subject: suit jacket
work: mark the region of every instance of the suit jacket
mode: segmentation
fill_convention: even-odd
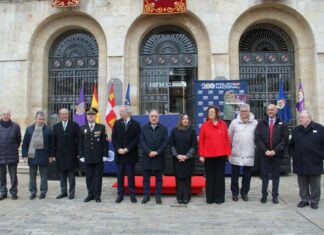
[[[117,120],[114,125],[112,132],[112,142],[115,149],[115,160],[117,164],[122,163],[128,163],[135,164],[138,160],[138,146],[140,134],[140,123],[131,118],[128,122],[127,125],[127,129],[122,119]],[[124,155],[120,155],[117,150],[120,148],[127,148],[128,152]]]
[[[77,156],[78,156],[79,133],[79,126],[77,123],[69,121],[65,131],[64,130],[62,122],[60,122],[54,125],[53,128],[54,155],[56,159],[56,166],[58,170],[62,170],[71,171],[78,167],[78,160]]]
[[[96,123],[93,130],[91,132],[88,124],[84,125],[80,128],[79,141],[79,154],[80,158],[84,158],[86,164],[95,164],[102,163],[103,161],[102,157],[107,157],[108,155],[108,145],[106,132],[105,127],[104,125],[97,123]]]
[[[158,123],[154,131],[150,123],[148,123],[141,128],[140,141],[140,146],[143,151],[143,169],[146,170],[163,170],[164,168],[165,161],[164,157],[165,151],[168,145],[168,132],[166,127]],[[149,153],[152,151],[157,151],[158,155],[154,157],[153,158],[149,157]]]
[[[272,135],[272,149],[271,149],[270,144],[270,131],[269,122],[268,118],[265,119],[259,122],[256,128],[255,133],[255,141],[257,148],[257,149],[256,153],[260,155],[266,157],[265,152],[268,150],[273,150],[277,153],[274,157],[283,157],[284,150],[288,142],[289,138],[288,127],[280,118],[276,117],[276,122],[274,123]]]

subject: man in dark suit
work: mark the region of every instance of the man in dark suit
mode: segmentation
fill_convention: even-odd
[[[88,191],[88,195],[83,202],[88,202],[94,199],[97,203],[101,202],[102,177],[104,164],[103,162],[104,158],[107,158],[108,152],[108,147],[106,131],[104,125],[95,122],[96,116],[98,110],[92,107],[86,111],[87,117],[87,124],[82,126],[80,129],[79,144],[79,149],[80,161],[85,161],[86,177],[86,183]]]
[[[288,127],[280,118],[276,117],[277,113],[277,109],[274,104],[270,104],[267,108],[267,117],[263,120],[258,123],[255,134],[255,140],[257,148],[256,154],[260,155],[259,156],[261,169],[262,183],[262,197],[260,201],[262,203],[267,203],[267,192],[269,180],[270,173],[272,177],[272,195],[274,204],[278,204],[279,187],[280,173],[281,159],[283,158],[284,150],[288,142],[289,135],[288,134]]]
[[[67,177],[69,180],[69,199],[73,199],[75,194],[75,170],[78,165],[78,150],[79,128],[78,124],[73,122],[74,121],[69,121],[69,110],[63,107],[59,112],[60,122],[54,125],[53,129],[54,149],[54,159],[52,159],[56,161],[56,167],[59,172],[60,176],[60,181],[61,193],[55,199],[60,199],[68,196],[67,191]]]
[[[130,107],[125,105],[121,107],[119,112],[121,118],[115,122],[112,132],[112,142],[115,149],[115,159],[117,166],[118,195],[115,203],[119,203],[123,200],[124,192],[124,181],[125,171],[127,172],[128,180],[128,186],[130,194],[130,198],[132,203],[136,203],[137,201],[135,195],[135,165],[138,160],[138,147],[140,132],[140,123],[131,118],[131,114]]]
[[[159,123],[159,114],[157,110],[152,110],[149,114],[149,123],[145,125],[141,128],[140,141],[140,146],[143,151],[143,174],[144,178],[143,182],[144,188],[144,197],[142,201],[142,205],[146,203],[150,200],[150,179],[151,175],[155,175],[156,181],[156,203],[161,205],[162,201],[161,199],[162,187],[162,172],[164,168],[164,154],[168,144],[168,133],[167,128]]]

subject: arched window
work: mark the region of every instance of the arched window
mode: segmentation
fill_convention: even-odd
[[[250,102],[252,112],[256,115],[256,118],[260,119],[264,117],[267,105],[271,103],[276,103],[279,87],[279,81],[282,80],[284,90],[290,107],[294,116],[295,116],[295,106],[294,102],[295,94],[294,51],[293,43],[287,33],[278,27],[271,24],[257,24],[247,29],[240,39],[239,47],[240,53],[240,79],[248,81],[249,89],[249,104]],[[294,119],[291,124],[295,123]]]
[[[55,40],[51,47],[49,55],[49,79],[48,83],[49,95],[48,103],[49,121],[49,125],[52,125],[58,121],[58,110],[64,107],[70,110],[70,118],[73,119],[73,115],[76,103],[79,98],[82,82],[84,82],[84,87],[85,103],[86,107],[90,107],[93,90],[93,86],[98,82],[98,46],[95,37],[88,32],[80,30],[73,30],[64,33]]]

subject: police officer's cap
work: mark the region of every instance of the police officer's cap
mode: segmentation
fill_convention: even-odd
[[[92,107],[91,107],[87,109],[86,114],[94,114],[94,115],[98,113],[98,110],[96,108]]]

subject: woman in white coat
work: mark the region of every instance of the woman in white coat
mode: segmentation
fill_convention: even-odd
[[[232,147],[232,154],[230,158],[230,162],[232,166],[231,186],[232,196],[233,201],[238,201],[238,196],[240,192],[243,201],[248,201],[248,193],[250,188],[250,184],[252,171],[254,164],[255,146],[254,135],[256,127],[258,123],[255,119],[253,114],[250,111],[250,107],[247,103],[240,106],[240,113],[237,118],[232,121],[229,128],[229,136],[231,141]],[[239,189],[239,185],[238,181],[240,173],[241,167],[243,168],[242,183],[241,191]]]

